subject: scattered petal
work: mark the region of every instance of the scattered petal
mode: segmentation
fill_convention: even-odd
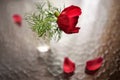
[[[17,25],[21,26],[22,22],[22,17],[18,14],[14,14],[13,16],[13,20]]]
[[[64,72],[69,74],[70,73],[74,73],[75,69],[75,63],[72,62],[69,58],[65,57],[64,62],[63,68]]]
[[[86,64],[86,71],[85,69],[86,73],[90,74],[94,74],[97,70],[98,72],[98,70],[101,66],[103,61],[103,59],[104,58],[100,57],[92,60],[87,61]]]

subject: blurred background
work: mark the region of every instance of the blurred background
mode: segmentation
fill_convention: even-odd
[[[38,3],[45,2],[45,0],[0,0],[0,80],[120,80],[120,36],[120,1],[118,0],[50,0],[51,3],[55,6],[59,8],[63,8],[64,4],[67,8],[67,6],[74,5],[81,7],[82,11],[82,15],[80,16],[78,26],[81,27],[79,34],[75,34],[69,35],[63,33],[62,36],[61,40],[59,42],[51,41],[50,45],[47,44],[41,39],[30,29],[30,25],[24,20],[24,18],[27,13],[31,13],[35,11],[36,10],[35,5],[35,3]],[[100,70],[94,75],[89,75],[85,74],[84,70],[85,68],[85,62],[91,59],[93,59],[100,56],[104,57],[104,62]],[[68,57],[73,60],[76,64],[76,69],[75,74],[68,79],[64,78],[61,76],[62,72],[62,66],[64,58],[64,57]],[[23,20],[22,22],[22,26],[19,26],[15,24],[12,18],[13,14],[18,14],[22,16]]]

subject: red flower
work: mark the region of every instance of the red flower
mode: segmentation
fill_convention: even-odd
[[[14,22],[20,26],[22,22],[22,17],[18,14],[14,14],[13,17]]]
[[[78,27],[76,27],[76,25],[78,21],[79,15],[82,13],[80,8],[76,6],[72,6],[74,5],[70,6],[64,9],[58,17],[57,23],[59,28],[65,32],[65,33],[70,34],[74,33],[78,33],[80,28]]]
[[[65,57],[64,62],[63,69],[65,73],[73,73],[75,70],[75,63],[72,62],[69,58]]]
[[[86,69],[87,73],[89,73],[93,74],[101,67],[103,60],[103,59],[104,58],[100,57],[95,59],[87,61],[86,65]]]

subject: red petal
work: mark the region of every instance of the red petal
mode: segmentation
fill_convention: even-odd
[[[19,25],[21,25],[22,21],[22,17],[18,14],[14,14],[13,17],[14,22]]]
[[[66,30],[69,26],[69,18],[65,15],[60,15],[58,18],[57,22],[60,29],[64,31],[66,31]]]
[[[92,60],[87,61],[86,66],[87,70],[91,71],[95,71],[99,69],[101,67],[103,60],[103,59],[104,58],[100,57]]]
[[[65,57],[64,62],[63,69],[65,73],[73,73],[75,70],[75,63],[72,62],[69,58]]]
[[[73,27],[71,28],[75,27],[78,22],[78,20],[79,16],[74,16],[76,17],[69,18],[69,26]]]
[[[72,4],[72,6],[65,8],[58,17],[57,23],[59,28],[65,32],[65,33],[70,34],[74,33],[78,33],[80,28],[76,27],[76,26],[78,22],[79,15],[82,13],[80,8],[76,6],[73,6]]]
[[[75,27],[73,31],[70,33],[78,33],[80,28],[79,27]]]
[[[61,14],[65,14],[70,17],[78,16],[81,15],[82,12],[80,7],[72,5],[73,6],[70,6],[64,9]]]

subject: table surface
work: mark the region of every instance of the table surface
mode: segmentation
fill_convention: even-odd
[[[43,53],[37,50],[38,45],[39,46],[43,46],[45,45],[44,41],[37,37],[37,35],[31,30],[29,24],[24,20],[24,16],[28,13],[30,13],[34,12],[35,8],[35,3],[42,2],[39,0],[0,0],[0,80],[54,80],[101,80],[105,79],[106,80],[113,74],[120,69],[118,64],[119,58],[118,54],[120,54],[120,36],[119,38],[120,32],[120,5],[119,7],[120,1],[118,0],[81,0],[82,1],[76,0],[62,0],[57,1],[51,0],[54,6],[58,7],[62,7],[65,3],[65,6],[74,5],[80,6],[82,9],[82,14],[79,18],[79,22],[77,25],[81,27],[80,32],[77,34],[72,34],[68,35],[64,33],[63,32],[62,37],[59,42],[51,41],[50,50],[47,52]],[[104,63],[101,68],[96,74],[91,76],[84,73],[85,63],[88,60],[93,59],[100,56],[104,57]],[[76,69],[75,74],[68,79],[64,78],[61,76],[62,72],[62,66],[64,58],[64,57],[68,57],[76,63]],[[15,14],[20,14],[23,18],[22,25],[21,27],[13,23],[12,16]],[[118,80],[120,79],[115,79]]]

